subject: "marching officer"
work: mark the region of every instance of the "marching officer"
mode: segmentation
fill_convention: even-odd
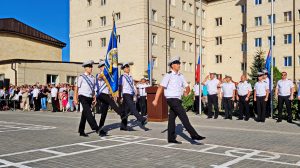
[[[128,63],[124,63],[121,68],[124,72],[124,74],[120,76],[119,85],[120,92],[122,96],[123,101],[122,106],[123,106],[124,116],[128,116],[129,112],[134,115],[141,124],[143,127],[147,122],[147,118],[142,116],[137,110],[134,101],[134,97],[136,94],[136,89],[134,85],[134,81],[132,77],[129,73],[130,73],[130,67]],[[128,131],[127,125],[128,119],[128,117],[123,117],[122,119],[121,126],[120,130],[127,131]]]
[[[270,89],[270,84],[270,80],[268,76],[268,70],[264,69],[263,71],[264,75],[263,76],[263,80],[267,85],[269,88]],[[271,108],[270,99],[268,99],[268,101],[266,103],[266,114],[265,114],[267,118],[270,117],[271,117]],[[272,91],[270,90],[270,91],[269,93]]]
[[[105,62],[101,60],[98,66],[100,73],[96,75],[96,84],[95,89],[97,100],[101,105],[100,106],[100,112],[101,116],[99,124],[99,130],[100,128],[99,135],[101,136],[105,136],[107,135],[107,131],[103,130],[103,128],[106,118],[109,106],[119,115],[121,116],[121,111],[114,100],[110,94],[109,88],[107,86],[104,79],[105,78],[104,74]]]
[[[281,122],[282,120],[282,112],[283,104],[285,103],[287,110],[288,117],[287,122],[292,123],[291,103],[292,99],[293,101],[294,85],[292,81],[287,79],[287,74],[286,72],[282,72],[282,79],[277,82],[276,91],[275,89],[275,94],[276,98],[278,95],[278,118],[277,122]]]
[[[92,113],[91,109],[92,105],[96,103],[96,98],[94,89],[95,83],[95,78],[92,74],[92,70],[94,62],[91,59],[90,61],[84,62],[82,66],[83,67],[85,72],[77,78],[75,86],[74,95],[74,103],[78,105],[79,101],[83,108],[80,122],[79,127],[79,132],[80,136],[87,137],[89,136],[84,132],[85,128],[86,121],[88,122],[92,130],[96,131],[98,134],[99,128],[95,119],[92,114]]]
[[[255,83],[254,90],[254,101],[256,101],[257,113],[257,122],[265,122],[265,121],[266,103],[268,99],[269,91],[269,87],[266,82],[263,81],[263,79],[264,73],[260,72],[258,72],[258,82]]]
[[[137,84],[138,93],[139,99],[138,97],[138,102],[141,110],[141,114],[144,116],[148,115],[147,114],[147,97],[146,88],[150,86],[147,82],[146,84],[146,79],[144,78],[142,78],[140,83]]]
[[[154,101],[152,102],[154,106],[157,106],[159,97],[162,93],[162,92],[164,88],[164,94],[167,100],[167,104],[169,105],[170,109],[169,113],[168,130],[168,142],[171,143],[175,143],[179,144],[182,143],[176,140],[175,127],[175,121],[177,116],[178,116],[184,126],[189,133],[192,139],[197,140],[202,140],[206,138],[201,136],[200,136],[192,126],[189,120],[185,110],[182,105],[182,102],[181,97],[184,90],[184,95],[188,95],[190,90],[190,88],[184,77],[180,72],[179,74],[180,66],[180,58],[178,57],[174,57],[176,58],[171,59],[169,63],[168,64],[172,70],[163,77],[163,79],[158,88]]]
[[[194,104],[195,111],[196,115],[198,115],[200,111],[199,108],[199,100],[200,96],[199,98],[200,93],[199,88],[199,83],[198,82],[194,85],[193,89],[195,97]],[[201,86],[201,90],[203,87],[204,86]]]
[[[205,80],[202,83],[202,84],[207,86],[208,96],[208,119],[212,118],[213,113],[212,112],[212,104],[214,107],[215,112],[214,115],[214,119],[217,119],[219,114],[218,99],[218,86],[220,85],[220,81],[216,78],[216,73],[210,73],[210,75],[206,76]]]
[[[246,75],[242,75],[241,78],[241,80],[237,86],[237,94],[236,99],[238,100],[239,104],[239,116],[238,120],[243,120],[248,121],[250,117],[249,108],[249,100],[252,90],[251,84],[247,81],[247,79]]]
[[[222,90],[222,97],[225,111],[225,115],[224,119],[228,119],[232,120],[233,100],[234,101],[235,96],[235,92],[236,88],[234,83],[232,82],[232,78],[229,76],[225,76],[225,82],[220,85]]]

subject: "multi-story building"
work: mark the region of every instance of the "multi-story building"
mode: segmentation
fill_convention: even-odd
[[[138,79],[145,75],[148,65],[149,56],[151,53],[154,63],[153,77],[159,81],[168,69],[167,62],[171,57],[180,56],[182,63],[182,72],[190,82],[194,84],[195,68],[201,47],[202,53],[202,77],[206,76],[210,72],[216,72],[220,76],[229,75],[233,76],[234,80],[239,80],[240,75],[248,73],[256,50],[261,49],[267,52],[269,48],[268,44],[270,33],[269,16],[271,12],[271,0],[202,0],[202,6],[198,0],[83,0],[70,0],[70,61],[83,61],[89,59],[95,60],[104,59],[112,27],[112,15],[114,11],[117,28],[119,56],[119,62],[134,62],[132,70],[134,78]],[[275,65],[282,71],[287,71],[291,78],[295,67],[296,79],[300,78],[299,68],[300,64],[299,42],[300,34],[299,24],[300,18],[300,4],[296,2],[295,23],[293,17],[293,0],[275,0],[275,7],[276,20],[275,25],[275,44],[274,49]],[[295,53],[295,58],[293,52],[293,42],[296,42]],[[296,34],[295,38],[292,29],[295,24]],[[200,35],[202,31],[202,43],[200,48]]]

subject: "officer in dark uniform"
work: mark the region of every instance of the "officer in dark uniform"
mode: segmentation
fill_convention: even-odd
[[[99,130],[99,135],[102,136],[106,136],[107,134],[107,133],[103,128],[107,114],[109,106],[119,115],[121,116],[121,111],[111,96],[109,88],[108,88],[104,79],[105,78],[104,73],[105,63],[104,61],[100,61],[98,68],[100,69],[100,73],[96,75],[96,85],[95,90],[97,97],[97,103],[98,101],[101,105],[100,106],[100,112],[101,116],[99,124],[100,132]]]
[[[152,102],[154,106],[157,106],[159,97],[162,93],[162,92],[164,88],[164,94],[167,100],[167,104],[169,105],[170,109],[169,113],[168,130],[168,142],[171,143],[178,143],[178,144],[182,143],[176,140],[175,127],[175,121],[177,116],[178,116],[184,126],[189,133],[192,139],[197,140],[202,140],[206,138],[201,136],[200,136],[193,127],[190,122],[187,115],[185,110],[182,105],[182,101],[181,99],[183,91],[185,96],[189,94],[190,90],[189,86],[184,77],[180,72],[179,74],[180,66],[180,59],[179,57],[175,57],[170,60],[168,64],[172,70],[164,76],[164,77],[158,88],[154,101]]]
[[[136,89],[134,85],[134,82],[132,76],[128,73],[130,73],[130,67],[128,63],[124,63],[121,68],[124,72],[124,74],[120,76],[119,85],[120,92],[122,96],[123,101],[122,105],[123,115],[126,116],[130,113],[134,115],[141,124],[143,127],[147,122],[147,118],[142,116],[137,110],[133,99],[136,94]],[[122,118],[121,126],[120,130],[127,131],[128,131],[127,125],[128,119],[128,117],[123,117],[125,118]]]
[[[144,78],[142,78],[140,83],[137,84],[138,96],[138,103],[141,110],[141,114],[144,116],[148,115],[147,114],[147,97],[146,88],[151,86],[147,83],[146,84],[146,79]]]
[[[94,90],[95,84],[95,78],[92,74],[92,70],[94,62],[91,59],[90,61],[84,62],[82,66],[83,68],[84,66],[85,73],[79,76],[76,81],[74,93],[74,103],[76,104],[81,103],[83,108],[79,128],[79,132],[80,136],[88,137],[86,136],[88,136],[84,131],[86,122],[87,120],[92,130],[96,131],[97,133],[99,132],[99,128],[95,119],[92,114],[91,107],[93,106],[91,105],[96,103],[96,98]]]

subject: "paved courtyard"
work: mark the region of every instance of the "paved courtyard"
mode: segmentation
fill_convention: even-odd
[[[190,120],[200,134],[208,138],[200,143],[191,140],[183,127],[178,120],[177,131],[178,135],[177,139],[183,142],[183,144],[168,144],[166,141],[167,131],[166,133],[167,122],[159,123],[150,122],[146,125],[147,129],[139,127],[132,116],[130,119],[130,123],[133,128],[133,131],[125,132],[119,130],[119,118],[113,113],[109,113],[106,123],[106,129],[109,130],[109,136],[101,138],[94,133],[89,134],[88,138],[78,136],[77,129],[81,113],[22,112],[14,111],[2,111],[0,114],[0,167],[22,168],[39,167],[46,168],[51,167],[59,168],[76,167],[80,168],[97,167],[102,168],[131,167],[138,168],[142,167],[165,168],[196,168],[200,167],[207,168],[211,167],[218,168],[269,168],[285,168],[300,167],[300,122],[295,122],[289,125],[287,122],[277,123],[273,120],[267,120],[266,123],[257,123],[252,120],[248,121],[224,120],[220,118],[216,120],[208,120],[203,116],[199,116],[189,113]],[[95,118],[99,119],[98,114]]]

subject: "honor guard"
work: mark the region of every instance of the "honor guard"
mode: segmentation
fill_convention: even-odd
[[[124,116],[128,116],[129,113],[133,114],[141,124],[142,125],[144,126],[147,122],[147,118],[140,115],[136,108],[136,106],[134,102],[134,97],[136,94],[136,90],[134,85],[134,81],[132,77],[129,73],[130,73],[130,67],[128,63],[124,63],[121,68],[124,72],[124,74],[120,76],[119,85],[120,92],[122,95],[123,102],[122,104]],[[127,125],[128,119],[128,117],[125,117],[122,119],[120,131],[121,130],[128,131]]]
[[[202,83],[202,84],[207,86],[208,96],[208,119],[212,118],[213,113],[212,110],[212,106],[214,106],[215,113],[214,114],[214,119],[217,119],[219,114],[218,99],[218,86],[220,85],[220,81],[217,79],[216,78],[216,74],[214,73],[210,73],[210,75],[206,76],[205,80]]]
[[[277,122],[281,122],[282,120],[282,112],[283,104],[285,103],[287,109],[288,119],[287,117],[287,122],[291,123],[292,122],[291,103],[292,99],[293,101],[294,85],[292,81],[287,79],[287,74],[286,72],[282,72],[282,79],[277,82],[276,91],[275,89],[275,94],[276,98],[278,95],[278,118]]]
[[[254,90],[254,101],[256,102],[257,114],[257,122],[265,122],[265,121],[266,103],[268,99],[269,91],[269,87],[266,82],[263,81],[263,79],[264,73],[260,72],[258,72],[258,82],[255,83]]]
[[[99,130],[100,128],[99,135],[101,136],[105,136],[107,135],[107,131],[103,130],[103,128],[106,118],[109,106],[119,115],[121,116],[121,111],[119,107],[117,105],[110,93],[109,89],[106,84],[104,78],[105,77],[104,74],[105,62],[101,60],[98,66],[100,73],[96,75],[96,84],[95,89],[97,100],[101,105],[100,106],[100,111],[101,117],[99,123]]]
[[[222,98],[224,106],[225,111],[225,115],[224,119],[232,119],[233,103],[235,96],[235,92],[236,88],[234,82],[233,84],[231,76],[225,76],[225,82],[220,85],[222,92]]]
[[[194,103],[195,113],[198,115],[200,111],[199,108],[199,94],[200,96],[199,87],[199,83],[196,83],[193,88],[194,93],[195,97]],[[201,86],[201,90],[203,87],[204,86]]]
[[[171,143],[182,143],[176,140],[175,127],[176,126],[175,121],[177,117],[178,116],[181,121],[183,125],[189,133],[192,139],[197,140],[202,140],[206,138],[201,136],[200,136],[193,127],[190,122],[186,113],[186,110],[183,108],[181,99],[183,90],[186,97],[189,93],[190,89],[184,77],[180,72],[179,74],[180,66],[180,58],[178,57],[174,57],[176,58],[171,59],[169,63],[168,64],[172,70],[164,76],[156,93],[156,95],[154,101],[152,102],[154,106],[157,106],[159,97],[162,93],[162,92],[164,88],[164,96],[166,97],[168,106],[170,107],[169,113],[168,124],[168,142]]]
[[[251,84],[247,81],[247,79],[246,75],[242,75],[241,78],[241,80],[237,86],[237,94],[236,99],[238,100],[239,106],[239,116],[238,120],[243,120],[248,121],[250,117],[249,108],[249,101],[252,90]]]
[[[268,70],[264,69],[263,71],[264,75],[263,76],[263,80],[267,85],[269,88],[270,90],[270,79],[268,77]],[[268,101],[266,103],[266,114],[265,114],[267,118],[270,117],[271,117],[271,108],[270,99],[268,99]]]
[[[94,62],[92,60],[83,63],[82,67],[84,67],[84,74],[83,74],[78,77],[77,78],[75,86],[74,97],[74,103],[78,105],[79,101],[83,108],[80,122],[79,127],[79,132],[80,136],[82,136],[87,137],[88,135],[84,132],[85,128],[86,121],[88,122],[92,130],[96,131],[97,133],[99,130],[99,128],[95,119],[92,114],[91,107],[92,109],[92,104],[96,104],[96,98],[94,90],[95,82],[95,78],[92,74],[92,70]]]
[[[142,78],[140,83],[138,85],[137,83],[138,97],[138,102],[141,110],[141,114],[144,116],[148,115],[147,114],[147,97],[146,88],[149,87],[150,87],[150,85],[146,83],[146,79],[144,78]]]

